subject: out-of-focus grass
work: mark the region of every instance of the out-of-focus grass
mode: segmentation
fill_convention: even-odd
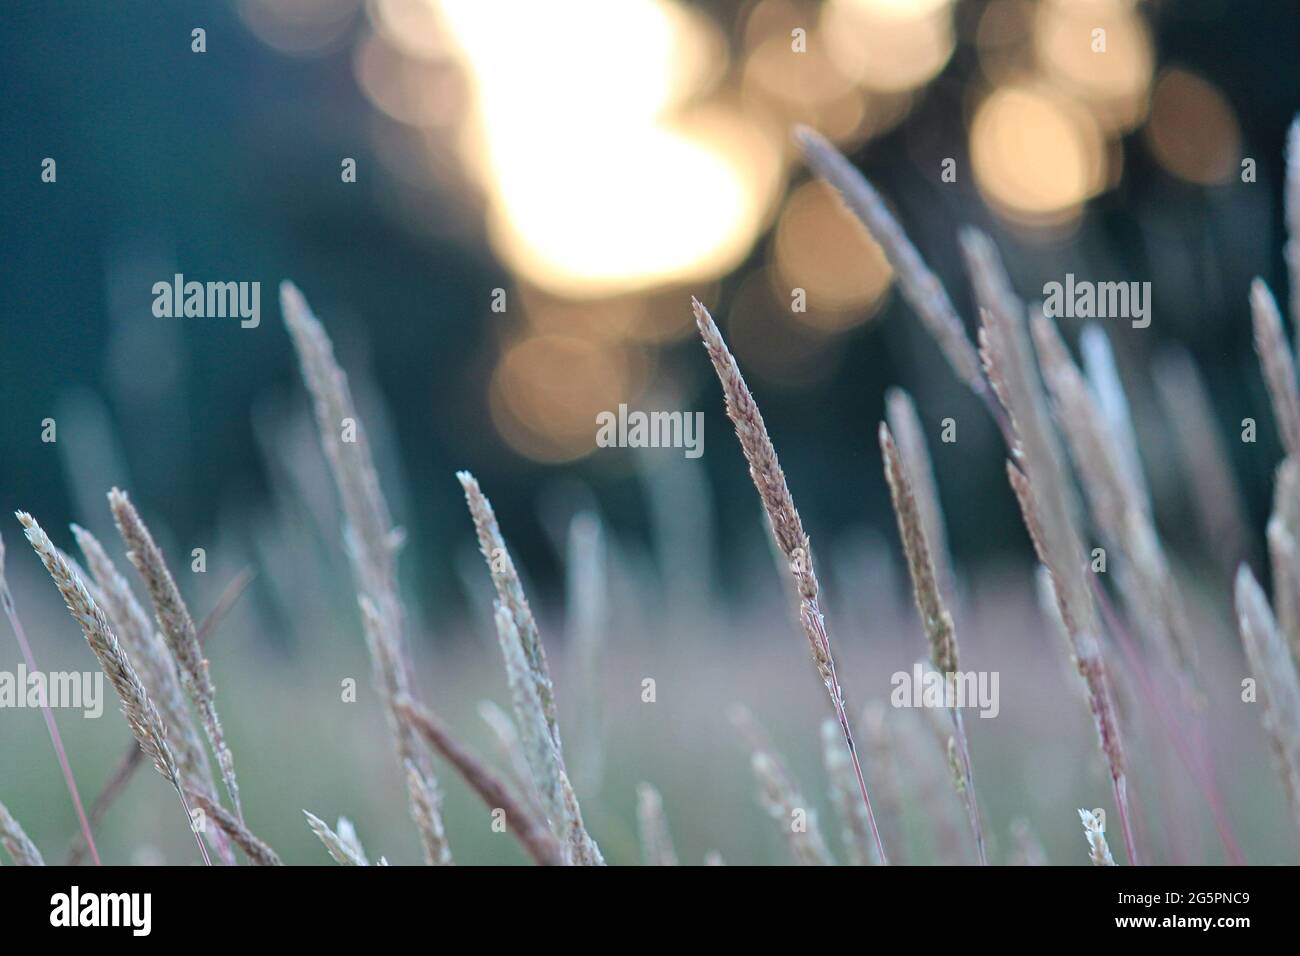
[[[836,852],[840,852],[817,741],[826,701],[779,590],[772,585],[729,611],[718,605],[678,632],[615,609],[602,672],[605,767],[599,792],[580,794],[590,827],[611,864],[639,863],[635,815],[636,783],[647,779],[662,791],[668,820],[682,863],[698,863],[713,849],[731,864],[789,863],[786,848],[756,799],[746,747],[725,716],[729,704],[741,701],[752,709],[802,785]],[[306,808],[332,824],[341,813],[353,820],[372,860],[420,863],[420,851],[355,618],[340,614],[321,629],[298,634],[289,655],[267,650],[259,602],[246,598],[209,645],[213,674],[240,776],[248,821],[289,863],[331,863],[301,815]],[[1083,864],[1087,855],[1075,808],[1107,805],[1108,787],[1085,704],[1052,633],[1032,606],[1029,570],[1019,567],[986,572],[969,584],[960,623],[965,667],[1000,672],[1001,713],[994,720],[968,716],[975,771],[995,862],[1008,858],[1010,820],[1024,816],[1042,840],[1053,863]],[[1282,863],[1296,856],[1280,788],[1267,757],[1255,707],[1239,702],[1236,676],[1212,682],[1209,726],[1229,808],[1250,863]],[[1197,862],[1221,859],[1206,810],[1132,681],[1121,671],[1116,677],[1130,733],[1130,764],[1144,837],[1156,861]],[[7,710],[0,714],[0,795],[51,861],[60,860],[77,826],[38,710]],[[891,673],[907,669],[924,652],[919,627],[902,602],[869,604],[870,581],[862,593],[833,594],[829,609],[850,706],[856,715],[869,700],[888,700]],[[484,696],[507,703],[496,647],[463,625],[447,624],[434,641],[416,639],[419,690],[473,748],[495,760],[492,741],[475,708]],[[106,821],[98,841],[105,862],[196,863],[195,845],[174,810],[174,794],[152,770],[143,768]],[[49,584],[15,556],[9,571],[43,669],[92,670],[95,664]],[[440,766],[449,838],[459,863],[524,863],[512,838],[492,831],[487,810],[445,766]],[[56,712],[84,799],[90,800],[127,745],[129,733],[110,698],[99,721],[66,710]],[[898,757],[910,862],[932,862],[929,821],[915,795],[917,776],[933,742],[921,714],[890,707],[885,716],[892,729],[913,722]],[[1244,674],[1227,617],[1212,611],[1199,615],[1207,674]],[[574,707],[560,620],[546,614],[542,623],[551,646],[562,725],[571,739]],[[0,642],[0,669],[16,669],[17,648]],[[358,702],[343,703],[341,681],[357,680]],[[642,702],[642,680],[655,680],[656,702]]]

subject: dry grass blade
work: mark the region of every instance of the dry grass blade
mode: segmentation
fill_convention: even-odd
[[[1044,376],[1053,396],[1053,408],[1086,493],[1092,518],[1103,544],[1115,556],[1116,576],[1128,610],[1173,672],[1188,716],[1179,716],[1166,702],[1163,684],[1150,678],[1116,614],[1106,619],[1128,659],[1128,663],[1157,710],[1174,747],[1211,808],[1229,860],[1240,860],[1240,851],[1215,780],[1211,758],[1203,743],[1200,719],[1205,703],[1197,671],[1197,645],[1181,592],[1152,517],[1149,494],[1138,460],[1126,403],[1104,334],[1095,326],[1084,327],[1084,344],[1091,354],[1092,384],[1076,367],[1052,320],[1039,313],[1032,318],[1032,330]],[[1090,583],[1104,601],[1100,581],[1094,575]]]
[[[518,727],[533,780],[551,823],[578,865],[603,865],[603,856],[585,827],[578,802],[566,769],[556,714],[554,691],[539,630],[490,503],[471,474],[461,471],[457,476],[464,490],[482,553],[488,565],[498,598],[494,618],[509,683]]]
[[[395,632],[387,625],[383,612],[365,594],[358,596],[365,638],[373,666],[375,683],[384,700],[386,716],[401,759],[407,789],[409,813],[420,835],[423,856],[430,865],[451,865],[452,859],[441,817],[436,778],[414,729],[407,725],[395,708],[395,702],[406,695],[406,685],[402,677],[404,671]]]
[[[879,439],[887,480],[913,587],[914,599],[928,639],[931,662],[944,677],[945,687],[951,689],[958,670],[958,654],[954,626],[939,589],[921,512],[917,504],[910,476],[887,425],[882,422],[879,427]],[[962,785],[961,793],[968,815],[980,863],[987,866],[987,851],[978,809],[968,742],[960,710],[954,705],[948,707],[953,728]]]
[[[1040,505],[1039,521],[1044,532],[1043,543],[1051,559],[1045,562],[1056,576],[1059,595],[1069,606],[1067,621],[1072,618],[1083,632],[1093,633],[1095,616],[1085,575],[1084,552],[1078,526],[1080,509],[1051,418],[1047,400],[1041,384],[1027,327],[1024,305],[1014,296],[995,247],[987,237],[972,229],[962,233],[962,246],[981,308],[981,357],[992,388],[1011,421],[1010,448],[1015,466],[1026,475],[1033,486]]]
[[[928,267],[873,187],[846,158],[818,133],[806,127],[796,127],[795,138],[812,170],[840,194],[848,208],[882,248],[898,279],[903,295],[936,341],[957,376],[978,395],[986,395],[988,387],[981,374],[977,354],[943,285]]]
[[[1150,492],[1145,479],[1130,407],[1109,339],[1101,326],[1094,321],[1089,321],[1080,331],[1079,344],[1086,379],[1099,411],[1112,440],[1118,469],[1123,473],[1126,483],[1137,497],[1133,504],[1145,512],[1151,512]],[[1042,314],[1041,306],[1036,306],[1034,314]]]
[[[406,780],[409,798],[413,807],[417,808],[415,818],[421,833],[421,840],[427,866],[448,866],[454,864],[441,815],[441,795],[434,780],[422,773],[412,760],[406,762]]]
[[[429,757],[418,737],[395,713],[394,700],[413,691],[413,670],[405,638],[405,612],[397,586],[396,555],[404,536],[395,526],[378,478],[367,434],[355,407],[347,377],[336,360],[330,339],[298,289],[288,281],[281,284],[282,313],[298,356],[304,380],[312,399],[318,433],[346,519],[346,550],[366,625],[366,637],[378,686],[384,695],[387,716],[400,764],[414,763],[427,789],[437,787]],[[427,843],[428,834],[442,829],[441,822],[428,819],[428,805],[415,801],[411,793],[410,814],[422,835],[426,857],[440,855],[443,848]]]
[[[1157,359],[1153,370],[1154,380],[1166,417],[1170,420],[1181,455],[1185,474],[1189,475],[1203,542],[1217,556],[1230,576],[1239,563],[1252,557],[1245,506],[1239,484],[1236,480],[1206,386],[1192,358],[1185,350],[1168,351]]]
[[[504,761],[511,782],[533,810],[545,817],[545,813],[540,807],[540,801],[528,762],[524,754],[520,735],[511,717],[493,701],[484,699],[478,704],[478,712],[491,733],[499,755]]]
[[[1107,676],[1097,629],[1098,625],[1079,528],[1080,509],[1051,419],[1026,325],[1025,309],[1013,292],[995,247],[987,237],[972,229],[962,234],[962,246],[981,307],[981,357],[991,385],[1010,420],[1008,476],[1039,559],[1051,574],[1053,589],[1080,676],[1084,680],[1099,742],[1109,768],[1115,798],[1131,863],[1138,864],[1117,713]]]
[[[875,798],[873,802],[883,842],[889,849],[891,862],[905,866],[908,858],[908,849],[905,837],[904,814],[903,772],[899,734],[888,716],[891,709],[882,700],[868,702],[861,711],[858,725],[861,732],[866,763],[871,769],[871,787]],[[866,859],[871,864],[878,863],[873,845]]]
[[[359,859],[366,865],[369,865],[368,857],[364,850],[353,823],[346,817],[340,816],[337,821],[335,832],[338,839]],[[383,865],[387,865],[386,861]]]
[[[99,541],[83,528],[73,524],[72,531],[104,598],[103,604],[108,617],[168,729],[168,737],[184,777],[195,777],[209,787],[212,783],[205,750],[189,711],[179,675],[170,650]]]
[[[886,393],[886,415],[905,469],[910,477],[916,505],[929,550],[939,591],[950,605],[956,601],[956,577],[949,551],[943,511],[939,498],[931,458],[928,451],[920,418],[915,405],[908,393],[900,388],[889,388]]]
[[[70,613],[80,626],[87,641],[122,702],[124,713],[141,748],[154,763],[159,773],[175,787],[180,787],[179,772],[160,717],[135,670],[122,648],[104,612],[94,600],[85,584],[55,548],[39,524],[28,514],[18,511],[17,516],[30,543],[56,584]]]
[[[143,752],[132,742],[96,796],[90,811],[90,823],[92,831],[98,828],[141,764]],[[252,572],[245,569],[228,584],[207,616],[197,627],[200,643],[205,645],[221,621],[237,601],[252,579]],[[203,774],[197,779],[209,789],[213,786],[211,772],[202,743],[197,741],[197,734],[182,696],[182,708],[186,722],[202,760]],[[228,842],[220,831],[208,831],[217,849],[226,864],[233,864],[234,858]],[[76,841],[70,849],[65,865],[77,865],[85,851],[84,841]],[[152,630],[147,617],[127,585],[127,594],[148,627]],[[173,678],[179,681],[165,642],[160,642]],[[176,723],[165,713],[164,722],[169,729],[169,734],[177,734]],[[186,776],[185,765],[181,763],[182,775]],[[116,627],[116,621],[110,612],[110,620]],[[127,612],[134,618],[136,611]],[[74,534],[79,530],[74,526]]]
[[[377,602],[392,600],[394,608],[380,607],[383,612],[397,611],[396,551],[402,541],[382,492],[366,432],[355,407],[346,375],[337,363],[329,337],[297,288],[287,280],[281,287],[282,312],[300,361],[303,376],[313,400],[320,438],[336,484],[349,528],[349,557],[362,592]],[[349,440],[342,438],[346,429]]]
[[[1298,391],[1294,358],[1282,327],[1282,322],[1275,299],[1262,278],[1252,280],[1250,295],[1255,347],[1265,379],[1275,419],[1286,454],[1294,456],[1300,455],[1300,391]]]
[[[1295,664],[1283,639],[1263,592],[1249,569],[1243,565],[1238,571],[1235,593],[1239,628],[1249,664],[1261,692],[1262,718],[1284,786],[1296,826],[1300,831],[1300,685]]]
[[[812,560],[810,540],[804,530],[761,414],[735,360],[708,311],[698,300],[691,299],[697,326],[724,393],[727,413],[734,426],[777,547],[789,570],[799,599],[799,617],[818,672],[829,695],[854,769],[881,861],[888,859],[880,839],[836,671],[824,618],[819,605],[819,587]]]
[[[220,594],[205,618],[199,623],[197,631],[200,644],[204,645],[210,636],[218,628],[252,582],[256,575],[252,569],[245,567],[227,585]]]
[[[366,866],[370,865],[359,845],[345,839],[329,827],[323,820],[304,810],[304,814],[310,827],[335,861],[341,865],[354,866]]]
[[[1085,831],[1085,835],[1089,846],[1089,856],[1092,863],[1097,866],[1116,866],[1106,841],[1104,825],[1100,816],[1086,809],[1079,809],[1078,812]]]
[[[198,809],[221,829],[229,839],[245,853],[251,863],[260,866],[279,866],[283,864],[279,856],[264,842],[249,830],[242,821],[237,818],[211,796],[201,791],[193,790],[188,793]]]
[[[797,863],[804,865],[834,865],[834,860],[819,827],[816,813],[804,798],[797,782],[769,743],[767,735],[747,707],[737,704],[728,708],[728,717],[752,750],[751,764],[759,790],[759,803],[773,820]],[[874,831],[871,838],[875,844]]]
[[[601,665],[609,618],[604,531],[600,519],[594,512],[583,512],[574,516],[569,527],[566,557],[567,594],[566,606],[569,610],[569,645],[573,650],[575,684],[578,688],[578,714],[575,722],[579,735],[570,750],[576,789],[586,797],[599,793],[603,772],[603,737]]]
[[[1087,497],[1092,518],[1106,547],[1124,559],[1117,574],[1129,608],[1142,620],[1145,631],[1156,639],[1159,651],[1180,669],[1189,702],[1197,699],[1195,670],[1196,650],[1181,595],[1148,508],[1149,495],[1125,448],[1126,440],[1117,435],[1093,390],[1074,364],[1052,320],[1039,313],[1032,318],[1032,330],[1045,380],[1051,392],[1054,411]]]
[[[1287,457],[1277,469],[1275,484],[1273,512],[1267,527],[1267,540],[1275,595],[1274,600],[1279,627],[1291,648],[1296,660],[1300,662],[1300,461]]]
[[[879,427],[879,442],[884,462],[884,469],[913,587],[913,594],[929,643],[931,663],[944,675],[958,671],[958,653],[953,622],[937,584],[937,577],[921,511],[914,493],[909,471],[905,466],[889,427],[883,421]]]
[[[657,789],[643,781],[638,786],[637,814],[640,839],[644,863],[648,866],[677,866],[678,862],[664,812],[662,798]]]
[[[85,584],[55,547],[35,519],[22,511],[17,516],[29,541],[54,581],[70,613],[80,626],[87,642],[121,701],[124,715],[140,747],[153,762],[157,770],[176,790],[189,824],[189,807],[184,795],[179,768],[168,742],[164,725],[155,706],[113,631],[105,613],[91,596]],[[208,862],[206,849],[195,834],[203,858]]]
[[[242,811],[232,755],[227,744],[216,706],[216,692],[199,642],[195,624],[158,546],[125,492],[115,488],[109,492],[109,500],[116,524],[128,550],[128,557],[141,576],[154,607],[156,618],[171,653],[179,667],[184,685],[199,712],[205,733],[216,757],[220,773],[237,815],[242,821]]]
[[[95,865],[99,866],[101,862],[93,838],[94,825],[85,812],[60,733],[51,708],[46,704],[41,709],[54,752],[77,817],[80,830],[81,845],[87,848]],[[5,570],[5,548],[3,536],[0,536],[0,602],[30,673],[38,672],[38,668],[9,587]]]
[[[561,752],[549,733],[518,629],[510,612],[498,601],[495,607],[495,623],[522,742],[524,758],[529,767],[534,792],[540,795],[542,805],[557,835],[565,844],[573,862],[583,865],[599,865],[603,862],[598,849],[586,831],[577,799],[567,773]]]
[[[45,866],[44,860],[38,849],[2,802],[0,805],[0,844],[7,850],[16,866]]]
[[[1043,542],[1044,534],[1038,516],[1038,507],[1030,481],[1012,462],[1007,461],[1008,476],[1039,559],[1048,572],[1052,595],[1055,599],[1061,627],[1069,639],[1073,660],[1084,685],[1100,746],[1109,770],[1131,864],[1138,865],[1132,831],[1123,746],[1119,728],[1117,708],[1111,691],[1100,644],[1094,632],[1081,629],[1061,591],[1062,576],[1048,563],[1050,555]]]
[[[541,704],[547,732],[558,747],[559,737],[555,696],[540,632],[523,588],[522,583],[500,530],[493,508],[473,475],[466,471],[457,472],[475,528],[480,550],[488,566],[499,601],[507,610],[518,633],[538,700]]]
[[[538,865],[564,865],[568,862],[563,848],[543,821],[538,820],[514,796],[506,785],[473,754],[456,741],[444,724],[431,712],[407,698],[397,700],[396,707],[403,718],[422,735],[432,748],[441,754],[479,795],[490,810],[504,810],[507,825]]]
[[[760,801],[784,837],[795,861],[801,865],[832,866],[834,862],[820,829],[815,812],[801,794],[797,785],[777,760],[769,753],[758,751],[752,755],[752,769],[759,788]]]

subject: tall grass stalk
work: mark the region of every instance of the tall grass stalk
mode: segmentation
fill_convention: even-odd
[[[108,495],[114,518],[127,549],[128,557],[142,578],[154,607],[156,618],[171,653],[179,667],[183,684],[199,713],[205,734],[216,757],[221,776],[239,819],[243,820],[239,789],[232,755],[227,744],[216,705],[216,693],[200,643],[194,621],[157,544],[125,492],[114,487]]]
[[[887,480],[911,579],[916,606],[928,639],[931,662],[944,677],[945,697],[953,700],[948,709],[959,759],[962,782],[961,795],[966,809],[980,865],[988,865],[984,834],[979,812],[968,740],[961,712],[955,701],[955,683],[959,666],[955,627],[939,589],[933,560],[922,515],[909,473],[888,426],[882,421],[879,427],[879,441]],[[937,505],[931,505],[929,510],[937,512]]]
[[[1101,746],[1111,772],[1112,786],[1132,863],[1137,861],[1116,711],[1106,677],[1091,598],[1085,579],[1082,546],[1077,527],[1079,506],[1062,462],[1059,446],[1049,422],[1024,322],[1024,308],[1015,297],[990,240],[971,229],[960,237],[981,309],[981,358],[987,383],[971,370],[969,340],[939,280],[931,273],[870,184],[832,145],[816,134],[800,127],[795,134],[812,169],[841,193],[849,209],[886,251],[908,300],[943,351],[955,373],[982,400],[999,427],[1012,454],[1007,471],[1041,562],[1051,571],[1078,669],[1085,683]]]
[[[479,795],[490,809],[504,811],[508,830],[515,835],[532,858],[540,865],[566,865],[569,861],[567,853],[545,822],[536,818],[515,796],[501,779],[478,758],[456,740],[438,717],[409,698],[400,698],[395,706],[402,718],[426,739],[430,745],[455,767],[465,780]]]
[[[92,826],[83,806],[60,733],[52,711],[47,702],[43,703],[41,709],[48,733],[79,823],[81,838],[88,850],[95,866],[100,866],[101,862],[93,839]],[[29,672],[38,673],[38,668],[9,587],[5,571],[5,547],[2,534],[0,536],[0,603],[14,633]]]
[[[375,682],[384,697],[386,717],[404,775],[409,762],[423,779],[418,792],[433,792],[437,786],[428,752],[415,730],[405,725],[396,712],[395,701],[414,691],[413,667],[405,638],[406,614],[397,585],[396,556],[405,536],[395,525],[380,485],[365,427],[358,415],[346,374],[338,364],[329,337],[296,286],[286,280],[280,288],[283,317],[297,353],[304,380],[312,399],[318,433],[346,520],[345,547],[362,611]],[[409,804],[410,814],[423,838],[442,830],[441,822],[428,820],[429,804],[412,796]],[[441,858],[446,846],[424,843],[425,858]]]
[[[341,865],[352,866],[370,866],[361,845],[354,840],[346,839],[339,833],[332,829],[322,820],[309,812],[303,810],[309,826],[335,861]],[[346,821],[340,819],[340,831]]]
[[[860,867],[877,863],[876,849],[865,813],[865,807],[858,794],[854,774],[843,744],[836,720],[828,718],[821,725],[822,752],[831,802],[840,826],[840,843],[852,864]],[[896,846],[891,846],[897,863]],[[885,816],[882,810],[882,830]]]
[[[732,421],[776,544],[786,562],[799,597],[799,617],[817,669],[831,701],[849,754],[880,860],[887,864],[888,858],[879,835],[830,646],[829,637],[819,603],[819,587],[812,560],[810,540],[804,530],[763,418],[734,358],[709,312],[697,299],[691,299],[696,321],[708,355],[723,388],[727,414]]]
[[[1236,607],[1240,632],[1252,673],[1258,683],[1263,710],[1263,722],[1296,826],[1300,831],[1300,684],[1295,665],[1264,594],[1250,570],[1243,565],[1239,570],[1236,581]]]
[[[554,689],[540,632],[491,505],[470,472],[457,473],[497,595],[495,622],[515,709],[517,725],[536,787],[553,826],[578,865],[604,865],[600,849],[587,831],[565,764],[557,717]]]
[[[132,741],[112,772],[101,787],[92,804],[89,815],[92,832],[97,830],[142,763],[143,751]],[[201,646],[205,644],[252,580],[252,572],[247,568],[238,573],[223,590],[213,607],[198,627],[198,636]],[[205,831],[225,864],[233,865],[235,861],[231,845],[222,831],[217,829]],[[84,840],[75,840],[67,856],[65,865],[76,865],[86,851]],[[205,772],[199,780],[205,780],[210,790],[216,787],[201,742],[198,746]],[[174,676],[175,666],[164,643],[161,647]],[[143,611],[131,594],[130,600],[143,616]],[[164,714],[164,721],[171,727],[170,719]],[[116,625],[116,621],[110,612],[110,622]],[[194,733],[191,719],[190,734]],[[146,615],[145,624],[151,628]],[[188,706],[184,715],[189,718]],[[74,526],[74,534],[81,530]]]
[[[15,865],[24,866],[45,866],[44,860],[39,850],[4,804],[0,802],[0,844],[7,850]]]
[[[1100,816],[1086,809],[1079,809],[1078,812],[1085,831],[1085,835],[1089,846],[1089,856],[1092,863],[1097,866],[1116,866],[1115,862],[1112,856],[1106,840],[1104,825]]]
[[[658,790],[648,783],[642,782],[637,787],[637,809],[638,827],[644,863],[649,866],[675,866],[679,864],[668,827],[661,796]]]
[[[73,618],[79,625],[87,642],[120,699],[124,716],[141,749],[153,762],[156,769],[175,789],[185,814],[187,826],[191,826],[191,814],[177,763],[168,742],[165,727],[156,708],[114,633],[106,615],[90,594],[84,582],[54,546],[40,525],[27,513],[18,511],[17,516],[29,542],[51,576]],[[195,839],[205,863],[210,865],[207,849],[199,835],[195,833]]]
[[[1214,553],[1230,582],[1240,561],[1254,559],[1241,488],[1233,474],[1228,454],[1204,379],[1187,350],[1171,348],[1156,358],[1151,372],[1166,418],[1170,421],[1182,461],[1183,473],[1189,475],[1196,513],[1205,549]]]
[[[1250,301],[1255,347],[1265,379],[1276,423],[1287,455],[1300,457],[1300,389],[1297,385],[1295,360],[1282,327],[1282,320],[1274,297],[1262,279],[1256,277],[1250,287]]]

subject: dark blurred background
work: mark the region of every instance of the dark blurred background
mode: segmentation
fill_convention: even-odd
[[[126,483],[182,551],[212,542],[225,515],[255,515],[268,493],[267,424],[305,405],[275,290],[291,277],[319,313],[400,466],[399,511],[410,533],[405,572],[431,615],[464,604],[455,565],[469,532],[453,470],[475,470],[541,588],[559,583],[546,502],[594,499],[622,537],[648,536],[643,468],[629,450],[593,450],[595,413],[622,403],[705,411],[707,472],[724,556],[755,543],[756,507],[710,371],[690,328],[689,293],[714,306],[756,392],[814,539],[833,547],[840,528],[890,525],[873,437],[886,386],[905,385],[935,438],[942,417],[958,419],[959,444],[933,448],[957,559],[1026,548],[990,425],[898,298],[879,253],[804,170],[787,141],[792,122],[811,123],[836,141],[879,186],[969,322],[974,314],[955,239],[964,222],[994,233],[1022,296],[1069,272],[1101,280],[1152,281],[1154,314],[1149,330],[1108,323],[1139,421],[1154,421],[1141,443],[1176,546],[1186,497],[1160,459],[1164,432],[1143,367],[1169,342],[1188,346],[1202,367],[1226,438],[1247,414],[1261,419],[1258,456],[1229,441],[1256,527],[1261,527],[1276,449],[1250,344],[1247,286],[1259,273],[1283,296],[1281,183],[1285,129],[1300,104],[1300,20],[1293,2],[1059,3],[843,0],[833,3],[485,3],[426,0],[264,0],[160,2],[7,3],[0,18],[0,200],[6,215],[0,274],[0,502],[39,513],[48,526],[91,521],[110,483]],[[154,318],[151,287],[179,272],[196,281],[260,281],[261,327],[243,330],[234,319]],[[807,290],[808,313],[791,313],[793,288]],[[43,158],[57,160],[57,183],[41,182]],[[40,441],[44,418],[57,420],[58,442]],[[941,162],[956,159],[956,183],[940,182]],[[1106,29],[1106,52],[1089,48],[1094,27]],[[356,159],[356,183],[341,181],[343,159]],[[192,51],[192,29],[204,29],[206,53]],[[1256,182],[1241,182],[1245,158],[1254,159]],[[505,312],[492,311],[494,289],[505,289]]]

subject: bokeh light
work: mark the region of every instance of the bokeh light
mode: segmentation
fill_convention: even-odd
[[[403,124],[420,127],[446,126],[455,121],[463,111],[464,85],[460,74],[449,61],[406,56],[381,34],[371,34],[359,43],[354,54],[354,70],[358,84],[373,104],[391,118]]]
[[[771,138],[734,113],[684,115],[680,105],[700,93],[726,59],[726,48],[712,20],[672,3],[636,0],[616,4],[591,0],[509,5],[510,30],[501,30],[502,4],[471,0],[442,0],[439,7],[462,55],[473,91],[475,122],[463,141],[487,198],[490,236],[498,253],[517,273],[545,289],[575,297],[595,296],[720,275],[736,265],[749,251],[775,197],[780,163],[761,159],[777,149]]]
[[[1144,20],[1131,3],[1120,0],[1053,0],[1040,5],[1035,15],[1035,43],[1039,64],[1048,78],[1059,85],[1064,92],[1077,97],[1092,110],[1097,121],[1107,130],[1125,131],[1135,126],[1145,115],[1153,65],[1152,44]]]
[[[334,52],[346,43],[359,6],[359,0],[238,0],[236,7],[237,13],[251,33],[264,43],[281,53],[301,57],[318,57]]]
[[[793,319],[826,330],[838,330],[861,323],[876,312],[892,282],[892,271],[880,247],[851,215],[846,213],[837,195],[818,179],[799,186],[786,200],[775,231],[773,246],[775,268],[770,271],[777,297],[789,301],[792,288],[802,288],[807,294],[807,312],[792,312]]]
[[[1102,135],[1089,114],[1067,99],[1040,87],[1020,85],[998,88],[978,106],[971,129],[971,155],[977,183],[986,200],[1008,219],[1027,225],[1055,225],[1075,219],[1083,203],[1106,184],[1106,156]]]
[[[951,7],[943,0],[830,0],[821,11],[820,30],[831,56],[845,74],[869,89],[890,92],[910,90],[932,79],[943,67],[952,53],[954,42]]]
[[[864,127],[868,116],[868,101],[852,80],[843,73],[829,56],[819,34],[814,31],[808,39],[807,49],[799,54],[792,50],[792,37],[782,26],[777,26],[748,53],[743,63],[742,88],[747,101],[771,112],[784,127],[796,122],[813,125],[835,141],[842,143],[855,139]]]
[[[1159,164],[1174,176],[1199,185],[1212,185],[1226,182],[1236,173],[1241,157],[1241,139],[1237,120],[1231,105],[1215,86],[1200,76],[1180,68],[1171,68],[1162,72],[1154,91],[1151,116],[1144,132],[1147,144]]]
[[[646,383],[645,359],[637,350],[578,335],[546,332],[525,334],[505,347],[491,376],[489,399],[492,420],[505,441],[518,453],[538,461],[557,463],[583,457],[594,448],[597,413],[617,408],[619,403],[634,400]]]

